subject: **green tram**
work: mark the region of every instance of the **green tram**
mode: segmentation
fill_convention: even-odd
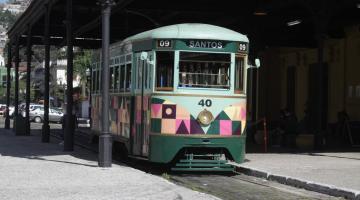
[[[110,79],[105,81],[110,81],[110,129],[115,143],[120,143],[125,147],[129,156],[141,157],[152,162],[163,163],[172,163],[172,170],[216,170],[223,171],[232,170],[231,166],[226,163],[230,160],[239,163],[243,162],[245,154],[246,98],[246,80],[248,44],[248,38],[244,35],[225,28],[206,24],[196,24],[189,23],[172,25],[158,28],[135,35],[110,46]],[[99,134],[101,130],[101,104],[102,98],[100,93],[101,75],[101,59],[99,50],[94,56],[92,66],[92,113],[92,130],[95,134]]]

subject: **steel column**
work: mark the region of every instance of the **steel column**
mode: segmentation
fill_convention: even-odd
[[[50,46],[49,42],[50,14],[50,8],[48,3],[45,7],[46,10],[45,15],[45,22],[44,27],[45,25],[44,35],[45,55],[45,63],[44,84],[45,88],[44,95],[44,116],[42,130],[42,142],[47,143],[50,141],[50,136],[49,115],[49,80],[50,72],[49,74],[50,56]]]
[[[101,91],[102,97],[102,132],[99,138],[99,156],[98,165],[101,167],[111,167],[112,163],[112,136],[110,135],[109,128],[109,85],[109,53],[110,31],[110,26],[111,6],[115,3],[111,0],[101,0],[102,12],[102,70],[102,87]]]
[[[64,151],[73,151],[74,147],[74,137],[75,121],[75,117],[73,114],[73,44],[72,21],[72,0],[67,0],[66,15],[66,25],[67,59],[67,86],[66,95],[67,99],[66,110],[65,122],[64,137]]]
[[[5,116],[6,114],[5,125],[5,129],[10,129],[10,118],[9,114],[10,102],[11,90],[10,92],[11,86],[11,74],[12,61],[11,52],[12,46],[11,41],[9,41],[8,46],[8,54],[7,73],[7,88],[6,93],[7,91],[6,106],[6,111]]]
[[[17,135],[20,133],[17,131],[18,127],[18,123],[17,125],[19,114],[18,116],[19,107],[18,109],[19,97],[19,72],[18,74],[19,68],[19,64],[20,60],[19,55],[19,38],[16,39],[15,50],[15,92],[14,107],[15,105],[14,114],[14,118],[13,129],[15,130],[15,134]]]
[[[30,120],[29,116],[30,102],[30,85],[31,67],[31,61],[32,51],[31,36],[32,38],[31,30],[31,26],[28,27],[27,42],[27,47],[26,51],[27,59],[27,68],[26,87],[26,107],[25,126],[25,135],[30,135]]]

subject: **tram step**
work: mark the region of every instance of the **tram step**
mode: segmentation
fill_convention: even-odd
[[[174,167],[170,169],[173,171],[212,171],[229,172],[233,172],[234,170],[234,168],[233,167],[229,168],[220,168],[216,167],[208,168],[199,168],[201,167],[195,168],[184,168],[178,167]]]
[[[178,163],[174,166],[179,167],[218,167],[229,168],[230,166],[230,168],[233,167],[227,164],[210,163]]]
[[[188,162],[195,163],[215,163],[218,164],[216,163],[224,164],[228,162],[225,160],[214,160],[200,159],[196,159],[190,160],[182,159],[181,158],[180,163],[190,163]]]

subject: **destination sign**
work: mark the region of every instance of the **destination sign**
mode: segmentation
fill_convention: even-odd
[[[203,48],[216,49],[220,49],[224,48],[224,45],[222,41],[215,41],[199,40],[188,40],[186,43],[189,48]]]

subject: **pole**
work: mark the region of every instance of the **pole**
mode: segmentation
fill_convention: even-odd
[[[30,24],[28,28],[27,43],[27,48],[26,52],[27,56],[27,68],[26,87],[26,107],[25,126],[25,135],[30,135],[30,120],[29,116],[30,102],[30,84],[31,66],[31,58],[32,54],[31,43],[31,39],[32,35],[31,32],[31,28]]]
[[[15,131],[15,135],[19,134],[18,133],[17,128],[18,130],[17,123],[18,119],[18,115],[19,107],[18,109],[19,99],[19,72],[18,74],[19,66],[19,59],[20,61],[19,54],[19,38],[16,39],[15,52],[15,98],[14,102],[15,106],[14,113],[14,123],[13,127]]]
[[[49,115],[49,77],[50,75],[49,71],[50,59],[50,45],[49,41],[50,17],[50,7],[48,3],[45,7],[46,10],[45,19],[44,42],[45,48],[45,67],[44,82],[45,86],[44,99],[44,116],[42,130],[42,142],[47,143],[50,141],[50,136]]]
[[[99,138],[99,156],[98,165],[101,167],[111,167],[112,161],[112,137],[109,131],[109,71],[109,54],[110,32],[110,23],[111,7],[114,3],[113,0],[101,0],[102,12],[102,81],[102,97],[102,132]]]
[[[9,41],[8,46],[8,55],[7,72],[7,92],[6,105],[7,103],[6,110],[5,128],[6,129],[10,129],[10,121],[9,110],[10,106],[11,86],[11,74],[12,61],[11,52],[12,46],[11,41]]]
[[[75,121],[75,117],[73,114],[73,44],[72,21],[72,0],[67,0],[66,15],[66,28],[67,50],[67,84],[66,97],[67,101],[66,108],[65,125],[64,140],[64,151],[73,151],[74,149],[74,137]]]

